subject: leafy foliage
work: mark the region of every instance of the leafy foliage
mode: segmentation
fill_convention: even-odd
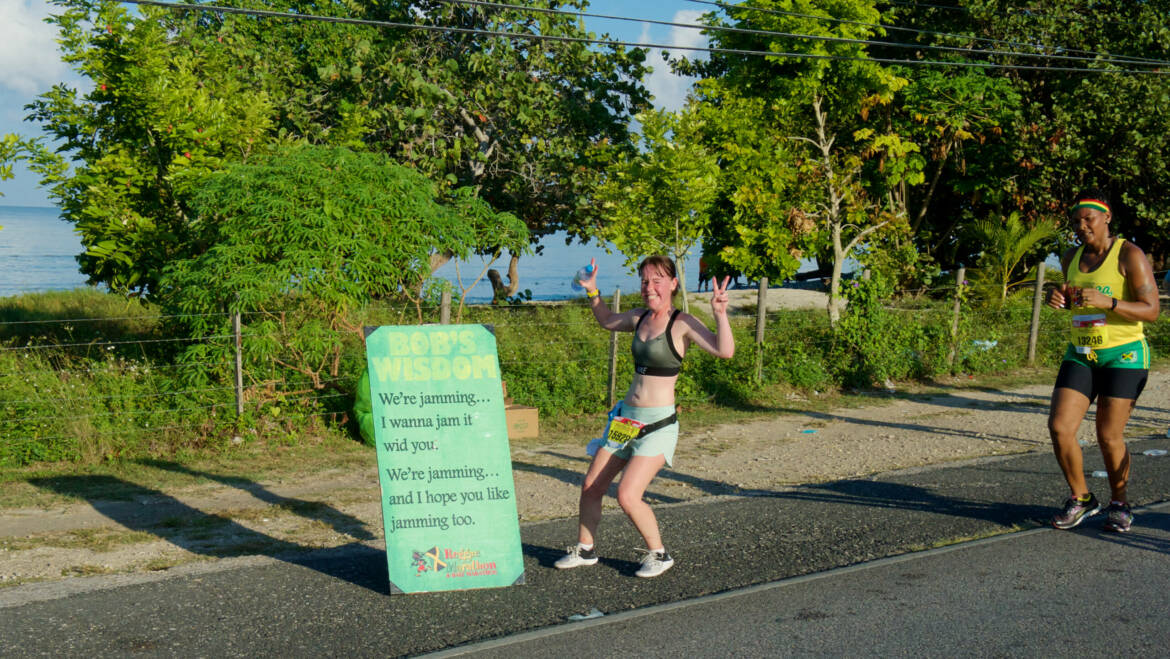
[[[209,249],[196,257],[178,260],[168,266],[160,283],[163,310],[178,315],[187,335],[225,334],[223,312],[248,313],[250,330],[258,335],[248,351],[253,367],[248,369],[251,378],[284,378],[283,368],[307,378],[310,390],[323,389],[339,372],[343,332],[356,337],[360,328],[348,322],[349,313],[376,298],[412,298],[418,303],[422,285],[430,275],[430,258],[439,251],[465,258],[477,250],[508,248],[520,253],[527,244],[527,229],[513,215],[496,213],[470,189],[457,189],[449,199],[440,199],[437,186],[416,171],[393,163],[386,156],[305,145],[274,149],[210,175],[195,184],[191,200],[192,230]],[[206,361],[221,349],[202,344],[188,350],[190,360]]]
[[[14,175],[13,168],[15,163],[23,162],[33,171],[46,176],[58,176],[64,171],[64,164],[44,147],[43,140],[22,138],[15,134],[5,134],[0,140],[0,182],[11,179]],[[2,198],[4,192],[0,192]]]
[[[1133,2],[1114,0],[1087,4],[1078,0],[1053,0],[1038,11],[1008,10],[999,0],[961,0],[959,10],[921,5],[891,8],[892,18],[898,25],[932,31],[935,35],[919,37],[926,43],[949,45],[963,42],[941,36],[942,32],[1015,43],[1013,50],[1075,59],[1052,59],[1007,55],[993,58],[999,64],[1032,66],[1031,70],[974,69],[954,79],[964,86],[943,86],[935,96],[941,103],[966,98],[958,113],[944,112],[947,117],[969,112],[973,125],[963,128],[974,137],[955,144],[927,216],[915,227],[924,247],[943,264],[970,263],[983,246],[956,239],[966,231],[962,224],[982,217],[1003,216],[1017,210],[1027,224],[1063,218],[1070,198],[1082,189],[1099,188],[1114,198],[1114,231],[1122,231],[1159,260],[1167,251],[1168,194],[1166,168],[1170,160],[1170,118],[1162,109],[1170,95],[1170,81],[1155,72],[1126,73],[1149,69],[1137,61],[1170,59],[1165,2]],[[925,66],[907,74],[916,83],[929,77]],[[1089,73],[1060,71],[1054,67],[1089,68]]]
[[[978,267],[972,274],[972,280],[978,294],[985,299],[1003,305],[1011,288],[1034,279],[1034,275],[1020,272],[1021,264],[1027,256],[1032,255],[1036,261],[1043,261],[1043,254],[1034,254],[1037,245],[1057,235],[1058,230],[1053,224],[1043,221],[1029,227],[1021,219],[1019,213],[1011,213],[1005,219],[986,218],[974,224],[973,231],[985,249],[978,262]]]
[[[753,218],[738,214],[731,216],[732,229],[716,232],[728,242],[721,249],[725,259],[761,272],[769,269],[757,263],[763,254],[779,257],[781,275],[791,274],[794,250],[807,221],[816,228],[805,238],[831,271],[829,316],[836,323],[842,263],[873,233],[894,222],[906,220],[878,190],[866,188],[862,175],[868,161],[882,160],[880,184],[888,187],[922,183],[922,162],[917,145],[875,121],[867,124],[872,109],[889,104],[906,82],[890,69],[870,60],[859,41],[873,37],[880,15],[871,0],[832,0],[828,2],[775,3],[785,11],[731,13],[733,26],[754,30],[715,33],[711,41],[723,48],[772,51],[776,57],[749,57],[732,52],[715,54],[707,65],[681,65],[682,70],[703,74],[695,101],[732,113],[746,109],[755,112],[759,126],[753,151],[778,155],[791,163],[766,178],[741,168],[740,191],[774,193],[767,214]],[[797,39],[785,34],[818,35],[827,39]],[[783,53],[801,53],[812,57],[785,57]],[[722,23],[713,14],[707,17],[712,23]],[[776,34],[759,34],[760,29],[774,30]],[[743,149],[738,145],[729,145],[730,152]]]
[[[205,248],[189,231],[191,183],[269,145],[304,141],[383,153],[414,167],[447,190],[470,185],[493,206],[522,218],[533,237],[560,229],[578,231],[591,215],[589,199],[598,143],[626,144],[628,115],[645,108],[649,98],[640,84],[644,52],[593,48],[580,40],[588,35],[572,15],[547,15],[534,20],[531,13],[423,0],[385,3],[319,2],[312,0],[244,0],[245,8],[466,28],[466,33],[378,28],[374,26],[287,20],[141,6],[131,12],[112,0],[53,0],[63,10],[56,18],[65,59],[94,85],[88,93],[59,84],[31,105],[32,116],[61,146],[56,169],[41,171],[66,219],[77,224],[86,250],[80,259],[83,272],[116,291],[150,297],[167,263],[196,256]],[[570,38],[553,42],[498,36],[505,32]],[[73,158],[73,169],[64,168],[64,158]],[[454,256],[444,253],[432,266]]]
[[[289,337],[256,321],[245,328],[245,357],[251,369],[243,415],[236,418],[231,386],[192,387],[186,373],[201,366],[180,360],[170,351],[143,352],[168,337],[158,316],[147,313],[137,301],[86,291],[7,301],[5,321],[13,322],[0,347],[0,466],[19,466],[48,460],[89,464],[198,453],[231,454],[238,446],[307,443],[338,428],[352,402],[352,388],[365,364],[362,343],[352,333],[342,332],[339,373],[326,395],[297,393],[298,384],[277,368],[262,372],[250,353],[266,349],[257,342],[278,344]],[[1006,373],[1024,364],[1030,307],[1010,299],[1004,307],[989,309],[964,305],[955,342],[951,343],[951,303],[921,300],[890,306],[880,302],[888,293],[884,283],[858,284],[850,309],[834,331],[821,311],[807,310],[769,314],[763,352],[763,383],[755,378],[755,350],[739,350],[734,360],[719,360],[698,351],[688,356],[679,381],[678,397],[685,410],[713,405],[776,410],[795,389],[826,391],[839,387],[881,385],[884,377],[930,379],[953,371],[947,356],[955,346],[955,374]],[[497,337],[502,375],[517,403],[537,406],[544,422],[605,411],[610,333],[600,330],[583,302],[564,304],[469,308],[467,321],[492,325]],[[1066,345],[1067,312],[1042,308],[1039,365],[1054,369]],[[345,323],[354,326],[418,322],[413,306],[379,301],[351,312]],[[621,396],[632,370],[626,335],[619,335],[617,394]],[[1170,349],[1167,323],[1151,323],[1146,331],[1155,356]],[[738,344],[751,346],[755,319],[736,315],[731,320]],[[180,345],[227,343],[231,335],[184,338]],[[100,334],[82,321],[60,323],[74,317],[99,320]],[[291,311],[283,316],[291,328],[307,322]],[[426,307],[424,321],[436,322],[438,310]]]
[[[767,277],[774,281],[782,281],[796,272],[816,230],[815,220],[793,203],[798,193],[799,161],[794,144],[776,132],[777,107],[763,99],[743,96],[714,78],[698,83],[703,102],[692,104],[691,111],[703,118],[700,134],[708,149],[718,156],[721,173],[716,207],[709,235],[704,238],[704,251],[752,279]]]
[[[598,239],[612,243],[627,256],[627,264],[631,266],[646,255],[661,253],[671,256],[678,265],[680,281],[686,282],[685,259],[707,231],[719,178],[719,170],[715,157],[690,137],[695,134],[697,117],[652,111],[638,115],[643,128],[641,137],[634,136],[635,144],[644,144],[644,149],[619,160],[608,169],[606,177],[596,193],[606,219],[596,230]],[[686,292],[683,288],[683,306],[687,308]]]

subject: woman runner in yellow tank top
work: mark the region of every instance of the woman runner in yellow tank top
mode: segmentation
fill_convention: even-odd
[[[1127,498],[1130,462],[1123,431],[1147,379],[1150,355],[1141,324],[1158,320],[1159,300],[1152,267],[1141,249],[1110,232],[1112,213],[1108,200],[1100,193],[1092,192],[1079,195],[1071,210],[1071,227],[1081,245],[1067,250],[1061,260],[1066,282],[1052,290],[1048,298],[1049,307],[1071,309],[1070,340],[1052,394],[1048,424],[1056,458],[1071,491],[1062,510],[1052,518],[1053,527],[1070,530],[1102,508],[1085,483],[1082,452],[1075,435],[1092,401],[1097,400],[1097,438],[1109,479],[1111,497],[1104,529],[1121,532],[1129,531],[1133,518]]]

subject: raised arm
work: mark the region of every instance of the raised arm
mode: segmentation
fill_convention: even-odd
[[[717,281],[712,282],[711,310],[716,323],[716,331],[713,332],[697,319],[687,314],[684,319],[688,339],[698,347],[717,357],[724,358],[732,358],[735,350],[734,339],[727,314],[728,302],[727,288],[731,277],[725,277],[721,284]]]
[[[633,309],[620,313],[614,313],[603,300],[597,288],[597,278],[598,270],[595,259],[591,259],[592,271],[588,278],[581,281],[581,285],[586,289],[590,307],[593,314],[598,323],[602,328],[612,331],[632,331],[635,327],[638,316]]]

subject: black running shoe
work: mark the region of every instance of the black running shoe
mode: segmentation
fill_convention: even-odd
[[[1107,519],[1103,526],[1104,530],[1122,533],[1130,531],[1134,516],[1131,511],[1129,503],[1112,501],[1107,508]]]
[[[1093,515],[1100,511],[1101,507],[1094,495],[1090,493],[1087,501],[1081,501],[1074,497],[1067,499],[1061,512],[1053,516],[1051,522],[1056,529],[1070,529],[1079,525],[1084,519]]]

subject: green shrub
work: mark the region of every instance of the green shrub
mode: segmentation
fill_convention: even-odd
[[[437,308],[374,302],[348,316],[345,330],[316,329],[318,337],[340,344],[337,379],[324,383],[274,367],[257,346],[286,340],[284,325],[245,324],[244,414],[236,416],[231,337],[183,340],[184,358],[180,360],[159,318],[114,296],[96,297],[87,322],[49,323],[56,306],[37,307],[47,298],[5,300],[15,319],[38,320],[35,324],[0,325],[6,336],[0,347],[0,467],[16,467],[41,462],[91,463],[231,450],[237,438],[292,444],[338,428],[352,406],[352,390],[366,362],[358,327],[407,323],[438,322]],[[830,328],[823,310],[784,311],[768,314],[762,349],[754,344],[755,317],[732,316],[737,349],[734,359],[722,360],[692,348],[677,385],[679,403],[749,409],[790,388],[825,391],[840,386],[870,386],[891,380],[929,379],[950,372],[980,374],[1008,373],[1026,364],[1031,303],[1012,300],[994,311],[965,309],[952,342],[952,303],[945,300],[893,305],[877,283],[871,288],[861,282],[837,329]],[[560,304],[530,304],[468,307],[463,322],[488,324],[494,328],[503,379],[516,403],[538,407],[546,419],[595,414],[607,408],[610,333],[599,328],[583,300]],[[1067,343],[1068,311],[1043,308],[1036,364],[1055,370]],[[630,334],[617,334],[616,397],[622,397],[631,379]],[[1145,326],[1154,356],[1170,354],[1170,329],[1162,322]],[[193,382],[191,356],[207,360],[197,372],[212,375]],[[286,324],[314,321],[285,314]],[[755,377],[759,358],[762,378]]]

